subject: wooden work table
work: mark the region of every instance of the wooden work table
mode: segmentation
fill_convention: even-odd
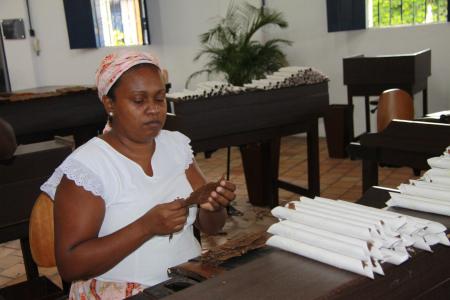
[[[376,275],[374,280],[320,263],[307,258],[269,247],[253,251],[240,258],[242,263],[233,263],[238,266],[211,278],[163,298],[168,300],[187,299],[289,299],[430,299],[442,299],[450,294],[450,247],[437,245],[432,247],[433,253],[426,252],[416,249],[409,260],[398,266],[387,264],[382,264],[385,276]],[[380,188],[371,188],[358,203],[382,208],[389,197],[387,190]],[[401,209],[397,211],[441,222],[449,228],[450,218],[431,214]],[[158,293],[152,292],[153,288],[149,288],[139,295],[130,299],[160,299]]]
[[[14,93],[0,95],[0,117],[10,123],[14,130],[19,144],[25,144],[39,142],[53,139],[55,135],[74,135],[75,142],[77,146],[82,144],[97,134],[103,127],[106,121],[106,114],[102,104],[99,100],[95,89],[88,87],[74,87],[50,86],[14,92]]]

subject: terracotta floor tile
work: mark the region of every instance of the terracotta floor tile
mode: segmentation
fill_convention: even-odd
[[[25,268],[23,264],[24,263],[18,263],[4,270],[0,273],[0,276],[7,277],[14,279],[19,277],[25,274]]]
[[[8,255],[0,258],[0,268],[1,270],[5,270],[21,262],[22,262],[23,259],[20,257],[13,255]]]

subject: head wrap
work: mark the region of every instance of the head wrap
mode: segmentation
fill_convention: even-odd
[[[123,52],[113,53],[106,56],[102,61],[96,73],[96,83],[98,91],[98,95],[101,100],[104,95],[106,95],[112,86],[120,77],[124,72],[128,70],[132,67],[139,64],[143,64],[147,63],[155,66],[161,70],[158,58],[149,53],[133,51]]]

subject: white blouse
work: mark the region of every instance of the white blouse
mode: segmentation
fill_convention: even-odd
[[[148,176],[139,165],[118,152],[102,139],[95,137],[74,151],[55,171],[48,181],[41,186],[41,190],[45,192],[53,199],[58,185],[64,175],[86,190],[103,199],[106,207],[104,219],[99,234],[99,238],[108,235],[128,225],[143,215],[157,204],[170,202],[178,197],[185,198],[193,191],[185,175],[185,171],[193,161],[193,157],[189,139],[181,133],[163,130],[156,138],[156,146],[151,162],[154,176]],[[150,239],[107,272],[95,278],[102,281],[134,282],[149,286],[154,285],[168,279],[167,269],[200,255],[201,251],[200,245],[193,234],[193,226],[198,208],[194,206],[189,208],[189,214],[186,224],[182,230],[174,234],[170,242],[168,236],[156,236]]]

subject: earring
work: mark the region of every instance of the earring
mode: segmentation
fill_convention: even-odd
[[[113,117],[113,112],[109,112],[109,116],[112,117]]]

